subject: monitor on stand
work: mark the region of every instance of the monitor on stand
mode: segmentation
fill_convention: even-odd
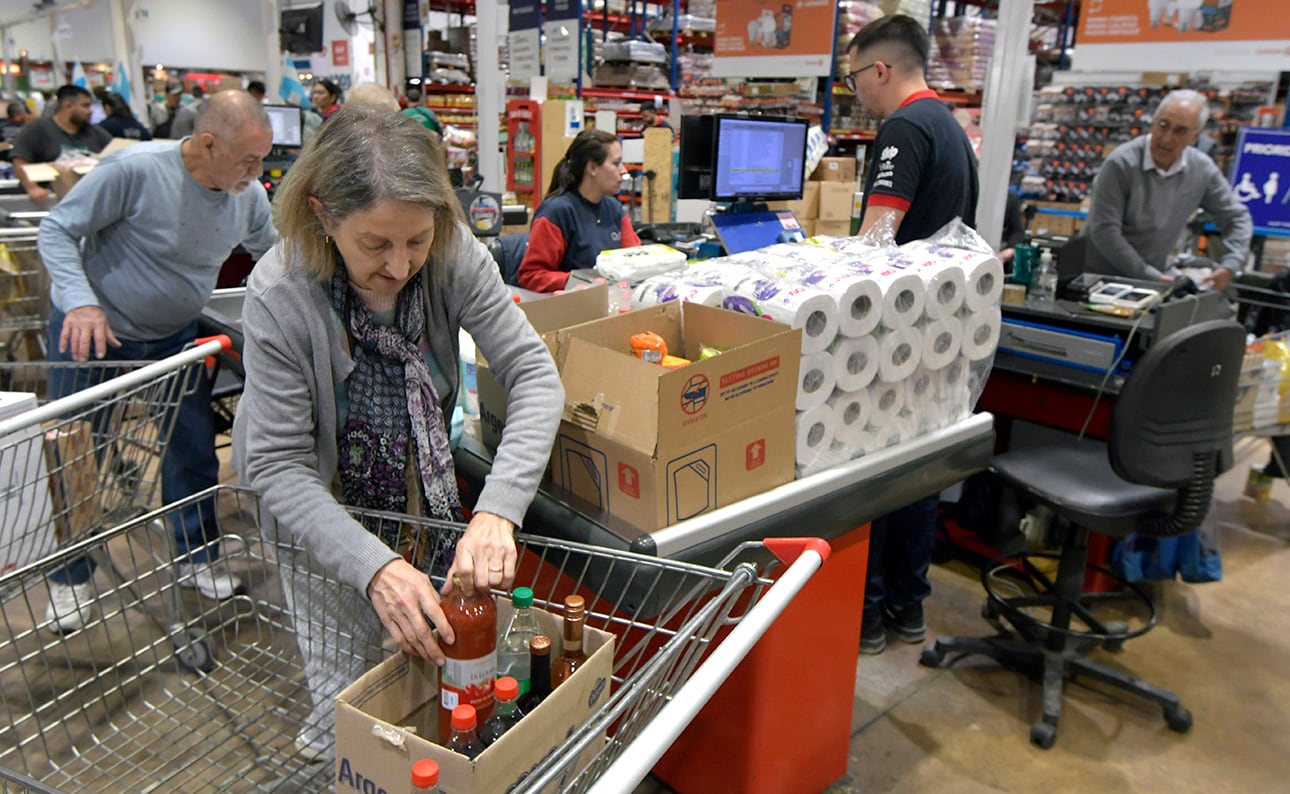
[[[803,119],[722,115],[715,117],[712,138],[712,177],[710,199],[728,203],[728,208],[711,216],[713,223],[726,250],[732,254],[802,237],[800,226],[790,210],[768,211],[764,201],[801,199],[804,184],[808,122]]]

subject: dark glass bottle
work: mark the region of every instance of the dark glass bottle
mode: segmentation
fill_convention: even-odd
[[[477,727],[477,717],[475,707],[468,705],[460,705],[452,710],[451,735],[445,747],[472,759],[476,758],[485,748],[479,737]]]
[[[565,597],[564,608],[563,638],[560,655],[552,666],[552,689],[556,688],[575,672],[587,659],[583,646],[583,630],[585,622],[585,603],[583,597],[576,595]]]
[[[551,693],[551,676],[550,655],[551,639],[544,635],[538,635],[530,640],[530,653],[531,685],[530,690],[519,700],[519,708],[523,714],[531,714],[536,707]]]

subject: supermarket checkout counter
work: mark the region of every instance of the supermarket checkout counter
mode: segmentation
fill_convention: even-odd
[[[653,772],[677,792],[737,791],[817,792],[846,775],[871,520],[985,469],[994,449],[993,417],[986,413],[971,416],[947,428],[801,479],[668,527],[647,532],[632,529],[566,495],[547,488],[540,489],[525,519],[524,532],[639,552],[675,560],[714,565],[745,540],[789,536],[818,536],[829,540],[833,553],[655,767]],[[471,503],[489,470],[489,455],[480,445],[468,439],[454,456],[466,504]],[[652,612],[650,594],[633,589],[631,581],[617,582],[600,577],[602,592],[623,594],[622,607],[644,614]],[[597,580],[596,570],[581,572],[588,586]],[[772,747],[776,763],[766,763]]]

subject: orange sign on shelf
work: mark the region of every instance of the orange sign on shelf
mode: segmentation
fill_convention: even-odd
[[[714,40],[714,75],[726,71],[756,77],[826,75],[831,67],[836,4],[830,0],[716,0],[716,30]],[[724,60],[728,68],[723,70],[719,65]]]
[[[332,40],[331,45],[332,62],[334,66],[349,66],[349,40]]]
[[[1290,16],[1286,15],[1283,0],[1152,0],[1092,0],[1081,7],[1078,41],[1081,45],[1121,43],[1169,43],[1219,41],[1268,41],[1281,40],[1290,46]]]

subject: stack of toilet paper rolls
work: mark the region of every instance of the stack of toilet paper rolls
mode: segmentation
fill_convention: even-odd
[[[803,331],[796,404],[796,464],[799,478],[951,424],[970,413],[990,366],[1001,328],[1002,265],[995,256],[919,241],[896,248],[874,249],[853,238],[840,238],[827,247],[808,245],[780,245],[706,262],[645,280],[633,293],[633,308],[681,299],[769,317]]]

